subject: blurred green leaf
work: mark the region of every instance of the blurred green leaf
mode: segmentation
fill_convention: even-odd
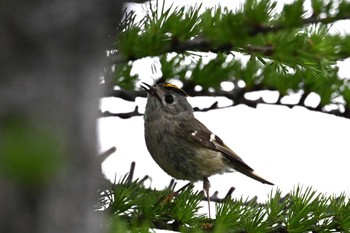
[[[17,116],[11,116],[6,119],[6,123],[2,128],[0,135],[1,140],[0,141],[0,172],[4,175],[16,180],[20,183],[27,185],[35,185],[50,181],[52,178],[58,171],[65,159],[64,150],[64,142],[59,128],[49,126],[44,123],[39,127],[37,123],[24,120]]]

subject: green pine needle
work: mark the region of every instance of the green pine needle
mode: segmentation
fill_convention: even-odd
[[[110,221],[109,226],[114,233],[116,229],[129,230],[133,232],[146,232],[150,229],[165,229],[186,232],[299,232],[350,232],[350,205],[349,198],[344,193],[337,197],[320,193],[310,187],[304,188],[298,184],[289,194],[283,196],[278,188],[270,193],[268,200],[264,203],[259,203],[254,200],[250,201],[246,199],[233,199],[227,198],[216,204],[216,216],[212,219],[208,219],[206,214],[199,213],[204,197],[202,192],[196,191],[190,186],[175,194],[173,188],[161,190],[157,190],[144,187],[143,180],[137,179],[131,182],[129,176],[124,176],[118,183],[111,185],[110,189],[102,191],[97,206],[98,211],[110,214]]]

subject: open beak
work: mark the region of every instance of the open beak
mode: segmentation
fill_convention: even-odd
[[[146,83],[142,82],[142,84],[140,85],[142,89],[143,89],[149,93],[150,95],[155,96],[161,103],[161,100],[159,96],[156,91],[156,88],[155,88],[150,85]]]
[[[140,85],[142,89],[143,89],[149,93],[149,94],[154,95],[155,95],[155,91],[153,87],[146,83],[142,82],[142,84]]]

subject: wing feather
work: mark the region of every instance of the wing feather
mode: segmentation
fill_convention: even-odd
[[[224,143],[218,136],[213,133],[208,129],[202,123],[197,120],[196,119],[193,125],[188,129],[189,131],[190,138],[197,143],[209,149],[221,152],[224,157],[229,161],[232,168],[250,177],[263,183],[272,185],[274,184],[270,182],[255,174],[253,169],[249,166],[233,151],[227,146]]]
[[[213,150],[221,152],[224,156],[226,158],[230,161],[233,168],[239,171],[243,169],[247,172],[249,171],[251,172],[254,170],[246,164],[238,155],[227,146],[226,146],[220,138],[204,126],[201,122],[197,121],[196,122],[193,126],[195,127],[193,129],[191,126],[192,132],[190,133],[192,140],[193,140],[201,145]]]

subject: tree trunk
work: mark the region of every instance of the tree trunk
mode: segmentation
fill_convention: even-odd
[[[48,1],[4,0],[0,7],[0,44],[1,48],[0,65],[0,224],[0,232],[51,232],[73,232],[77,233],[101,232],[102,218],[93,211],[96,201],[98,185],[101,180],[100,164],[97,160],[96,135],[96,120],[99,96],[98,81],[102,73],[106,49],[113,48],[110,39],[114,39],[116,26],[120,19],[122,2],[118,0],[99,1],[53,0]]]

